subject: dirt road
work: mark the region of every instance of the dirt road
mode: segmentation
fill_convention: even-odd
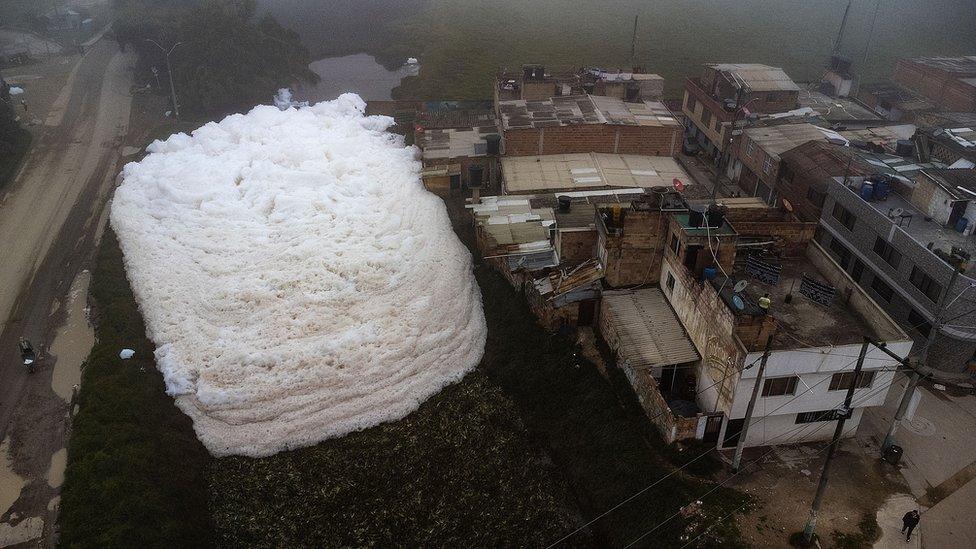
[[[46,113],[33,113],[43,124],[36,128],[34,144],[17,179],[0,192],[0,402],[0,445],[9,455],[0,455],[0,505],[12,500],[12,505],[0,507],[0,547],[29,540],[47,546],[53,545],[58,493],[63,471],[71,407],[65,385],[78,375],[64,370],[78,367],[89,349],[66,342],[58,346],[61,357],[52,355],[51,346],[63,322],[84,323],[83,304],[86,292],[77,289],[69,297],[69,288],[90,263],[99,224],[121,160],[121,150],[129,119],[132,54],[121,54],[114,42],[102,40],[64,67],[67,75]],[[15,343],[22,334],[32,340],[44,358],[36,372],[29,375],[21,365]],[[83,329],[60,329],[73,337],[83,338]],[[51,379],[57,369],[59,379]]]

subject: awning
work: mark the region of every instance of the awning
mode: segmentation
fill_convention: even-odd
[[[613,331],[616,337],[618,358],[621,362],[625,361],[635,369],[655,368],[700,360],[700,356],[662,292],[657,287],[633,291],[607,292],[603,294],[602,306],[606,319],[607,328]]]

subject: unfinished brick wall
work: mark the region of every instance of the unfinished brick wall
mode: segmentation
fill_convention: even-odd
[[[677,416],[673,413],[661,394],[656,381],[647,370],[637,370],[623,363],[620,367],[627,378],[647,416],[669,444],[679,440],[696,438],[697,425],[699,420],[698,416],[689,418]]]
[[[896,64],[893,76],[894,82],[930,100],[943,110],[948,111],[967,112],[976,109],[976,89],[958,80],[959,77],[966,77],[971,75],[960,73],[953,73],[946,70],[917,63],[911,59],[899,59]]]
[[[620,235],[606,234],[604,241],[604,249],[598,252],[605,260],[605,280],[610,286],[617,287],[653,282],[659,277],[666,222],[661,211],[647,211],[625,210],[621,212]]]
[[[777,249],[786,257],[803,257],[809,243],[814,237],[818,224],[814,222],[783,221],[779,222],[744,222],[740,221],[732,224],[741,237],[768,238],[773,241]]]
[[[752,352],[764,349],[767,341],[771,337],[776,324],[775,319],[770,315],[763,315],[753,316],[743,315],[738,317],[738,321],[735,328],[736,335],[748,351]]]
[[[503,132],[505,152],[507,156],[523,156],[582,153],[634,154],[653,156],[673,156],[679,150],[683,128],[679,126],[626,126],[606,124],[581,124],[566,126],[553,126],[541,128],[522,128],[510,129]]]
[[[561,265],[577,265],[596,257],[596,248],[598,236],[596,229],[590,230],[561,230],[557,232],[557,236],[559,245],[559,256]]]

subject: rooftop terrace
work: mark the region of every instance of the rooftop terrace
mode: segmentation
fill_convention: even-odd
[[[881,123],[883,119],[879,116],[858,102],[848,98],[831,97],[817,91],[807,90],[801,90],[799,96],[799,103],[801,107],[809,107],[816,111],[818,115],[829,123],[841,125],[846,122],[869,123],[874,122]]]
[[[826,305],[814,301],[802,292],[804,276],[828,286],[826,279],[809,259],[803,258],[786,260],[768,259],[763,260],[780,268],[779,277],[775,284],[770,284],[748,274],[746,254],[741,254],[736,261],[736,269],[732,276],[734,280],[747,280],[749,285],[739,295],[744,305],[741,311],[733,304],[733,283],[724,283],[722,276],[712,282],[724,301],[734,313],[742,315],[759,315],[758,298],[769,292],[772,303],[769,313],[776,319],[778,327],[772,343],[772,349],[783,349],[836,346],[860,342],[864,333],[877,338],[873,327],[859,314],[843,302],[843,296],[837,295]],[[786,296],[792,292],[792,299],[787,303]]]
[[[652,101],[628,103],[616,98],[585,95],[557,96],[544,101],[508,100],[499,102],[499,111],[501,116],[503,129],[537,128],[583,124],[602,124],[656,126],[675,126],[680,125],[663,103]]]

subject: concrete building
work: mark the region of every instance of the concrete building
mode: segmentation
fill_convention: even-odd
[[[976,124],[960,125],[961,121],[951,121],[950,123],[940,127],[932,127],[919,129],[913,137],[920,158],[924,161],[939,161],[954,167],[971,167],[976,164]],[[970,117],[959,117],[976,123],[976,113]]]
[[[685,120],[686,135],[690,141],[702,148],[713,162],[717,161],[728,147],[732,137],[733,119],[743,120],[747,113],[775,113],[793,110],[798,106],[799,88],[782,69],[759,64],[706,64],[701,78],[686,78],[682,107]]]
[[[588,95],[574,95],[535,100],[500,100],[496,106],[503,138],[503,153],[508,156],[542,155],[597,152],[602,153],[660,156],[674,156],[680,148],[682,127],[664,103],[649,101],[629,103],[617,98]]]
[[[497,175],[492,171],[493,165],[488,154],[489,140],[493,135],[497,141],[498,132],[493,111],[489,109],[448,109],[434,112],[420,112],[414,120],[414,142],[420,150],[423,167],[422,178],[427,190],[443,196],[468,184],[470,166],[478,165],[483,167],[483,189],[490,192],[497,183]]]
[[[941,111],[960,112],[976,112],[976,56],[962,56],[958,57],[923,57],[897,60],[892,79],[898,85],[929,100]]]
[[[820,227],[819,242],[862,289],[869,294],[918,341],[927,338],[936,321],[938,303],[944,291],[948,297],[944,324],[939,327],[929,358],[929,365],[945,377],[970,377],[976,346],[976,296],[971,291],[976,283],[976,271],[970,258],[976,253],[976,243],[973,236],[946,225],[959,218],[973,214],[967,191],[952,187],[973,189],[971,171],[959,178],[947,177],[942,170],[922,170],[916,182],[894,182],[889,193],[878,195],[863,188],[865,179],[851,177],[846,184],[839,177],[829,182],[819,223]],[[962,261],[964,268],[952,287],[948,287],[952,272],[949,260]]]
[[[913,343],[884,312],[815,242],[809,242],[802,256],[773,259],[752,257],[738,260],[729,277],[720,276],[703,282],[682,265],[679,256],[667,254],[661,272],[661,288],[703,359],[696,379],[697,408],[710,412],[708,424],[699,437],[723,447],[735,446],[745,420],[745,411],[756,380],[757,364],[772,333],[770,354],[745,446],[754,446],[829,439],[848,384],[854,381],[851,374],[864,334],[887,342],[890,349],[905,356]],[[881,351],[871,350],[854,396],[854,411],[844,435],[853,435],[865,407],[883,404],[897,364]],[[768,314],[757,306],[759,296],[769,294],[773,304]],[[749,282],[745,290],[734,292],[735,281]]]
[[[857,99],[883,117],[890,121],[912,123],[920,116],[937,110],[937,106],[929,100],[900,86],[888,82],[864,84],[859,88]]]
[[[875,127],[891,123],[855,99],[846,97],[832,97],[818,91],[808,90],[800,90],[798,98],[799,107],[813,109],[825,126],[839,131],[844,130]]]

